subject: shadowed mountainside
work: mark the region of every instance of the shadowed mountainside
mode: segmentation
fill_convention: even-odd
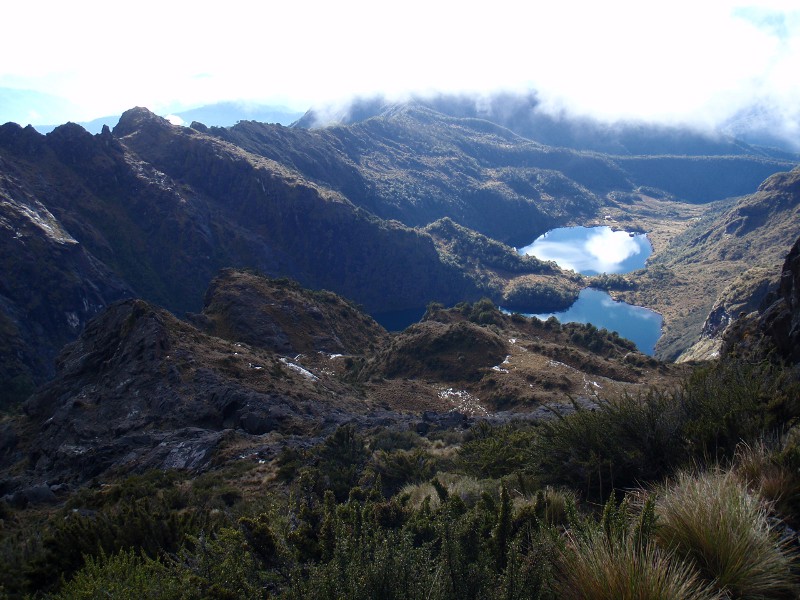
[[[376,312],[424,306],[431,299],[450,303],[489,295],[501,300],[505,281],[488,287],[477,278],[441,255],[431,235],[377,217],[331,189],[308,181],[293,169],[192,129],[176,127],[143,109],[128,110],[114,130],[94,136],[69,123],[45,136],[10,123],[0,128],[0,208],[5,231],[2,298],[4,335],[2,341],[4,403],[17,401],[52,373],[52,358],[63,343],[74,338],[97,311],[118,298],[137,295],[180,314],[199,308],[203,291],[216,272],[228,266],[253,268],[271,275],[288,275],[308,285],[335,290]]]

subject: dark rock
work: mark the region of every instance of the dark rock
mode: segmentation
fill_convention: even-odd
[[[729,355],[733,354],[746,356],[760,360],[767,357],[777,358],[788,365],[800,365],[800,238],[798,238],[784,261],[777,293],[768,294],[760,312],[741,316],[730,328],[723,341],[723,354]]]
[[[0,456],[13,452],[17,445],[18,437],[11,423],[0,424]]]
[[[261,413],[251,412],[246,412],[240,416],[240,425],[243,430],[252,435],[261,435],[275,429],[276,421],[270,415]]]
[[[23,489],[11,495],[8,501],[11,506],[22,509],[32,505],[53,504],[58,502],[58,498],[48,485],[42,484]]]

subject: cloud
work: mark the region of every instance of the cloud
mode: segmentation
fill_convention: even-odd
[[[173,125],[184,126],[188,124],[178,115],[169,114],[163,117]]]
[[[613,231],[606,226],[593,231],[584,242],[583,247],[595,271],[611,273],[620,272],[623,268],[623,263],[628,259],[642,252],[642,244],[647,243],[638,237],[631,237],[626,231]]]
[[[12,2],[4,10],[5,31],[0,43],[0,54],[15,58],[0,65],[0,86],[33,89],[61,96],[80,106],[86,114],[70,115],[73,120],[114,113],[139,104],[166,113],[221,100],[269,101],[299,108],[380,93],[390,98],[416,93],[514,91],[536,89],[548,110],[590,114],[607,120],[635,118],[715,124],[754,102],[796,115],[800,97],[800,26],[790,3],[694,2],[649,3],[618,0],[605,2],[533,3],[500,0],[490,3],[409,0],[401,4],[355,0],[252,3],[240,0],[217,4],[140,0],[135,6],[83,0],[67,3],[46,0],[36,3]]]

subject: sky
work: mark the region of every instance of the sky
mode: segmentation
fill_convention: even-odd
[[[38,102],[8,102],[0,108],[0,122],[84,121],[144,105],[160,115],[224,100],[282,105],[299,110],[377,93],[399,100],[411,93],[464,92],[481,94],[535,90],[545,109],[609,120],[629,119],[714,125],[748,106],[759,105],[800,133],[800,3],[796,0],[591,1],[525,2],[518,0],[464,1],[407,0],[403,2],[291,0],[206,2],[174,0],[124,2],[7,0],[0,11],[4,25],[0,43],[0,89],[39,92]]]

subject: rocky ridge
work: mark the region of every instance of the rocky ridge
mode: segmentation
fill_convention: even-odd
[[[311,443],[344,423],[405,429],[436,427],[454,420],[466,425],[470,419],[547,418],[554,410],[569,410],[568,394],[589,403],[597,394],[640,390],[656,381],[672,382],[684,372],[639,354],[629,342],[589,326],[559,324],[503,315],[487,300],[450,309],[432,306],[423,322],[402,333],[389,334],[346,301],[330,293],[310,291],[283,280],[271,280],[246,272],[224,271],[210,286],[204,311],[191,317],[197,327],[141,300],[120,300],[91,321],[76,342],[66,346],[58,359],[58,375],[29,398],[21,415],[4,423],[0,443],[4,464],[2,494],[9,496],[44,485],[67,490],[85,482],[155,468],[206,469],[244,455],[270,457],[287,445]]]

